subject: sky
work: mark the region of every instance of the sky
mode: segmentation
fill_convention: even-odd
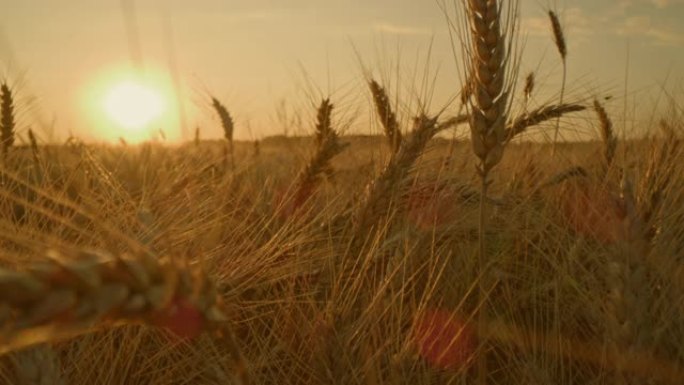
[[[460,48],[454,49],[446,17],[456,18],[452,0],[447,0],[447,15],[439,5],[443,0],[262,0],[0,0],[0,75],[16,89],[21,130],[32,126],[44,139],[62,140],[71,134],[89,140],[136,139],[135,135],[114,125],[101,111],[103,94],[127,76],[143,76],[164,95],[167,110],[146,134],[161,128],[168,141],[190,136],[198,126],[202,137],[220,137],[222,131],[208,104],[209,94],[219,98],[234,115],[237,139],[256,139],[275,134],[302,134],[312,129],[313,110],[322,97],[332,97],[340,125],[353,132],[377,133],[379,129],[367,113],[370,101],[363,78],[368,73],[386,83],[402,115],[415,114],[420,105],[429,104],[428,110],[438,112],[452,101],[461,88]],[[628,120],[641,119],[670,96],[681,92],[684,58],[684,0],[520,0],[520,77],[535,70],[539,92],[535,104],[557,101],[563,70],[551,36],[547,13],[550,8],[560,15],[568,44],[566,100],[611,96],[608,109]],[[126,1],[133,5],[134,13],[123,12]]]

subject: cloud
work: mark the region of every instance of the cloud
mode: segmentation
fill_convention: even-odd
[[[652,22],[652,19],[648,16],[633,16],[625,19],[623,23],[616,28],[617,35],[628,37],[648,37],[655,43],[661,45],[680,45],[684,44],[684,34],[667,28]]]
[[[560,21],[569,49],[574,51],[577,47],[582,46],[590,42],[592,38],[605,23],[599,15],[593,14],[589,14],[577,7],[572,7],[559,12]],[[523,34],[531,38],[536,38],[545,39],[550,43],[553,39],[553,33],[549,16],[545,12],[544,16],[525,17],[521,19],[520,29]]]
[[[679,5],[684,4],[684,0],[619,0],[618,6],[623,9],[631,7],[638,4],[649,4],[655,6],[656,8],[663,9],[667,8],[671,6],[679,4]]]
[[[563,11],[560,16],[563,29],[566,34],[570,36],[581,37],[589,36],[595,33],[595,26],[597,22],[594,18],[589,16],[581,9],[577,7],[573,7]],[[522,31],[530,36],[540,37],[542,36],[546,37],[550,36],[551,30],[551,25],[548,15],[542,16],[526,17],[521,20]]]
[[[643,13],[639,15],[629,16],[621,15],[610,10],[603,12],[587,13],[579,8],[569,8],[561,13],[561,22],[570,43],[585,43],[594,36],[601,34],[623,37],[645,38],[652,44],[669,46],[684,45],[684,32],[678,30],[676,26],[655,22],[651,16]],[[537,17],[529,17],[522,19],[521,25],[523,32],[532,37],[550,37],[552,33],[548,17],[545,15]],[[677,3],[684,4],[684,0],[638,0],[644,2],[660,3],[668,6]]]
[[[410,26],[400,25],[395,24],[387,22],[381,22],[373,25],[373,29],[377,31],[391,34],[402,35],[429,35],[433,33],[433,31],[427,28]]]
[[[684,0],[650,0],[650,2],[660,9],[663,9],[676,4],[684,4]]]
[[[234,21],[244,21],[248,22],[255,21],[268,21],[282,19],[288,16],[288,10],[272,9],[270,10],[249,10],[234,12],[228,14],[228,18]]]

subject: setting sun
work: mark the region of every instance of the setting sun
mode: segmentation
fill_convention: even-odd
[[[104,110],[108,117],[124,129],[136,131],[144,128],[161,116],[165,108],[165,103],[160,93],[149,87],[142,84],[131,81],[124,81],[112,87],[105,96],[103,103]]]

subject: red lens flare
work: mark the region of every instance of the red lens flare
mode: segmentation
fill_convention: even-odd
[[[434,228],[446,225],[452,222],[457,218],[458,210],[458,197],[454,190],[448,187],[435,183],[420,183],[411,187],[407,196],[407,216],[410,221],[422,230],[430,230]]]
[[[191,339],[196,337],[201,334],[205,325],[205,321],[204,317],[195,305],[184,299],[175,299],[170,305],[163,309],[154,316],[151,323],[156,326],[165,328],[176,336],[181,339]]]
[[[611,244],[619,241],[624,238],[624,220],[626,216],[625,210],[619,198],[613,194],[604,187],[585,184],[569,184],[562,195],[561,210],[568,225],[575,232],[606,244]]]
[[[460,370],[467,369],[472,363],[477,346],[477,339],[473,328],[457,316],[448,311],[439,309],[428,309],[416,318],[414,326],[414,342],[420,356],[435,368],[446,370]]]

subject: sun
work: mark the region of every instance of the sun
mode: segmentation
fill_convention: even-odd
[[[125,80],[115,84],[105,93],[103,101],[103,110],[109,118],[123,129],[130,131],[140,131],[146,128],[156,120],[160,118],[164,112],[166,106],[160,92],[149,86],[143,83],[130,80]]]

